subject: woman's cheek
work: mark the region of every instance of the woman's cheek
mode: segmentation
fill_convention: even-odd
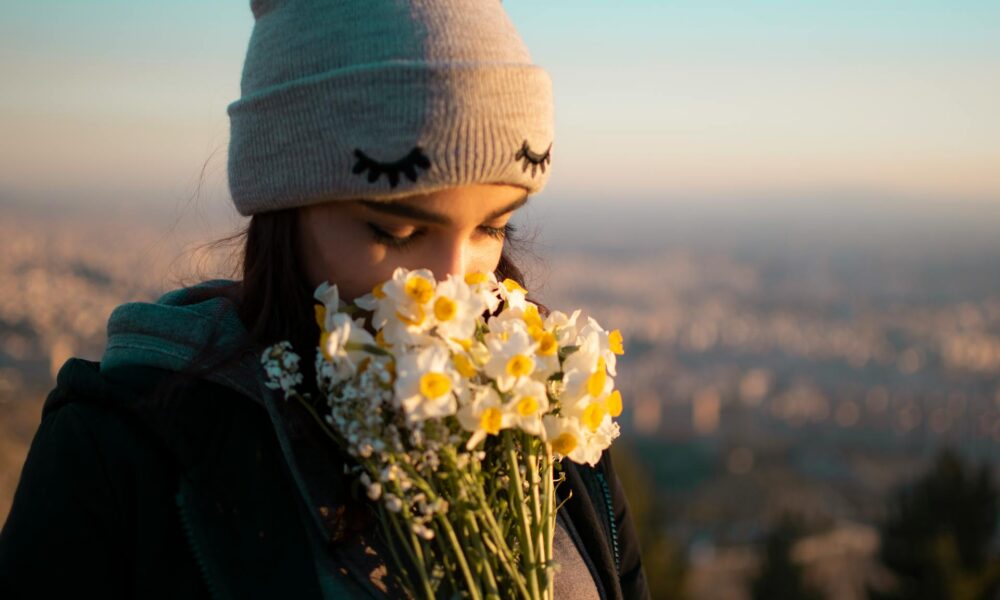
[[[352,233],[344,231],[326,231],[319,243],[319,254],[322,258],[319,275],[321,279],[337,285],[341,299],[349,300],[368,291],[367,282],[371,276],[370,257],[371,250],[360,241],[355,239]]]
[[[478,272],[489,273],[494,271],[498,265],[502,254],[503,247],[503,243],[498,241],[492,241],[477,248],[470,261],[470,265],[469,272]]]

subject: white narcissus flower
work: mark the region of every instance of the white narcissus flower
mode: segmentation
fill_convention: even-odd
[[[613,390],[598,399],[591,399],[584,403],[577,404],[568,414],[576,414],[587,431],[596,434],[609,423],[620,416],[623,410],[622,396],[619,390]]]
[[[333,315],[336,314],[340,307],[340,300],[337,285],[324,281],[318,286],[314,292],[314,298],[322,304],[314,306],[317,325],[324,331],[329,331],[331,328],[331,320]]]
[[[447,279],[436,286],[434,296],[431,301],[431,310],[437,335],[446,340],[456,340],[461,344],[470,343],[475,333],[478,320],[486,308],[486,304],[481,296],[477,294],[461,279],[450,275]]]
[[[416,277],[433,282],[433,278],[429,270],[423,269],[412,272],[402,267],[398,267],[394,271],[391,278],[375,285],[370,293],[361,296],[354,301],[360,308],[374,312],[372,322],[375,327],[380,328],[393,317],[400,304],[405,306],[411,304],[405,290],[407,280],[412,277]]]
[[[544,382],[552,375],[561,370],[559,359],[559,344],[556,332],[546,327],[539,313],[537,305],[528,302],[522,314],[522,319],[525,323],[529,334],[537,342],[536,357],[536,368],[533,376],[540,381]]]
[[[460,350],[451,353],[452,364],[461,377],[466,380],[472,379],[479,373],[479,369],[475,360],[470,355],[465,352]]]
[[[475,272],[464,275],[464,282],[469,286],[473,293],[479,296],[482,300],[487,309],[491,314],[496,311],[501,300],[499,296],[498,289],[499,284],[494,273]]]
[[[497,435],[500,430],[511,426],[511,418],[501,405],[501,398],[493,388],[488,386],[478,386],[470,392],[472,399],[461,407],[456,414],[458,420],[463,429],[472,433],[466,445],[466,450],[470,450],[477,446],[488,435]]]
[[[507,297],[512,297],[516,296],[519,300],[515,303],[506,305],[500,313],[491,319],[491,321],[498,321],[495,325],[499,326],[501,322],[508,320],[522,320],[529,327],[535,326],[540,327],[545,327],[539,312],[537,304],[527,300],[523,295],[518,292],[511,292]]]
[[[589,440],[574,419],[551,415],[544,415],[543,420],[546,441],[550,444],[554,452],[561,457],[567,457],[577,463],[595,465],[599,460],[603,448]]]
[[[546,386],[542,383],[530,378],[525,378],[518,381],[511,390],[511,398],[504,406],[504,414],[508,415],[512,426],[515,426],[532,435],[543,436],[542,417],[549,410],[549,404],[546,392]]]
[[[596,350],[604,359],[609,372],[612,376],[616,376],[616,356],[624,353],[623,342],[622,336],[620,330],[614,330],[610,332],[604,330],[596,320],[588,316],[588,323],[580,330],[579,337],[586,339],[596,345]]]
[[[505,303],[505,310],[512,309],[519,310],[523,308],[526,302],[527,290],[512,278],[508,278],[499,283],[497,290],[501,298]]]
[[[536,365],[532,376],[539,381],[543,382],[560,370],[559,353],[560,346],[558,333],[554,328],[558,320],[551,322],[542,318],[538,305],[532,302],[525,300],[516,305],[507,307],[498,315],[489,321],[488,326],[491,332],[502,336],[514,330],[525,330],[537,344],[535,357]]]
[[[375,339],[364,327],[363,319],[352,320],[349,314],[343,313],[335,313],[329,315],[330,329],[321,334],[320,343],[325,359],[334,362],[346,359],[352,368],[356,368],[361,360],[372,355],[362,347],[368,345],[375,345]]]
[[[396,374],[395,389],[396,397],[410,423],[434,417],[443,417],[455,414],[457,407],[455,392],[459,389],[461,382],[460,376],[452,366],[450,354],[446,348],[441,346],[429,346],[396,357]]]
[[[489,321],[490,332],[501,333],[517,329],[525,330],[538,344],[536,354],[536,367],[533,376],[540,381],[544,381],[551,375],[559,370],[558,345],[556,335],[551,331],[546,329],[537,304],[526,300],[515,306],[508,306],[498,315]]]
[[[509,391],[519,378],[531,376],[535,368],[535,360],[534,355],[538,344],[529,336],[521,321],[521,327],[516,326],[504,331],[487,333],[485,339],[487,347],[491,355],[484,367],[487,376],[495,380],[499,389],[503,392]]]
[[[335,309],[339,308],[339,294],[337,286],[334,284],[331,285],[328,281],[324,281],[318,286],[314,292],[314,298],[325,306],[331,307]]]
[[[592,331],[590,335],[578,337],[578,348],[565,359],[563,366],[565,387],[560,398],[563,405],[571,410],[582,412],[590,402],[601,400],[613,390],[613,380],[608,374],[604,355],[600,351],[598,336]]]
[[[605,417],[597,431],[590,436],[589,445],[602,451],[610,446],[610,445],[620,434],[620,427],[618,423],[611,420],[610,417]]]
[[[578,309],[568,316],[562,312],[557,310],[551,311],[544,321],[544,325],[545,329],[555,332],[558,344],[561,347],[576,345],[578,334],[577,321],[582,311]]]
[[[432,343],[427,334],[434,324],[431,302],[435,295],[436,282],[431,271],[427,269],[408,270],[403,268],[396,268],[391,279],[377,286],[371,294],[378,300],[373,315],[373,324],[382,330],[382,340],[390,346],[405,344],[424,346]]]
[[[565,360],[563,364],[563,370],[567,372],[578,370],[589,372],[593,371],[598,359],[601,355],[599,342],[596,332],[591,331],[589,335],[578,335],[576,341],[573,345],[577,347]]]

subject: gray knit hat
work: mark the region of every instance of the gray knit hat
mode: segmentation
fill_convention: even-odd
[[[548,178],[554,127],[551,81],[545,70],[535,64],[499,0],[251,0],[255,21],[242,73],[241,98],[227,106],[231,127],[228,162],[229,188],[240,215],[348,198],[394,198],[469,183],[503,183],[525,187],[530,194],[540,191]]]

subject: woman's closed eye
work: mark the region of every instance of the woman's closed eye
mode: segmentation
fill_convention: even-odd
[[[376,243],[399,249],[405,248],[425,233],[421,230],[416,230],[409,234],[402,236],[391,233],[373,223],[369,222],[367,224]]]
[[[488,226],[484,225],[479,228],[482,232],[489,236],[502,241],[504,240],[515,231],[515,226],[509,223],[508,223],[503,226],[499,227]]]
[[[407,235],[400,235],[394,234],[373,223],[368,222],[367,225],[375,242],[381,244],[398,249],[404,249],[421,237],[426,234],[426,230],[418,229]],[[503,241],[516,230],[514,225],[508,223],[501,227],[485,225],[479,226],[478,230],[485,235],[491,238]]]

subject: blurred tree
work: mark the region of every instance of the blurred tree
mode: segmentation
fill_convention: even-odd
[[[796,541],[802,536],[802,526],[795,517],[785,514],[770,532],[765,541],[761,566],[756,577],[751,581],[750,597],[754,600],[820,600],[824,597],[822,593],[804,580],[802,566],[793,561],[791,554]]]
[[[652,598],[670,600],[686,598],[685,581],[687,571],[687,561],[682,549],[666,535],[667,516],[662,509],[663,503],[659,501],[659,493],[655,482],[631,445],[624,438],[620,438],[610,447],[616,471],[626,492],[642,550],[643,565]]]
[[[869,588],[869,597],[875,600],[994,600],[1000,596],[1000,554],[997,549],[996,540],[1000,495],[987,465],[977,468],[965,463],[956,452],[946,449],[939,453],[932,468],[916,482],[897,491],[892,501],[886,521],[882,524],[879,560],[891,575],[892,585],[884,589]]]

